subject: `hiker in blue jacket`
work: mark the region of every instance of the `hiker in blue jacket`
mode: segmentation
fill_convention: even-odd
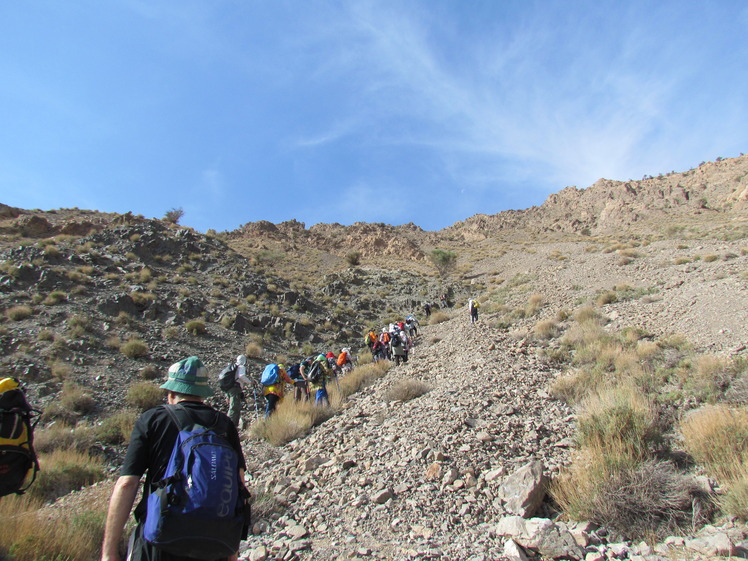
[[[179,427],[174,424],[166,407],[180,404],[194,418],[206,427],[215,427],[216,432],[223,434],[238,456],[242,482],[246,464],[236,427],[225,414],[203,403],[203,399],[214,394],[208,383],[208,377],[206,369],[197,357],[190,357],[171,366],[168,373],[168,380],[160,387],[167,391],[167,406],[161,405],[146,411],[136,421],[122,467],[111,497],[105,527],[101,561],[120,561],[120,548],[125,526],[138,492],[139,480],[146,473],[142,499],[135,509],[134,515],[138,523],[131,538],[127,560],[191,561],[190,557],[176,556],[161,550],[144,539],[143,534],[148,496],[154,491],[153,484],[164,478],[166,468],[179,433]],[[214,561],[237,561],[236,553],[227,557],[217,557]]]

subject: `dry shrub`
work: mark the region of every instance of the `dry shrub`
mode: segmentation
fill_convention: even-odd
[[[197,319],[186,322],[185,327],[188,332],[194,336],[203,335],[206,331],[206,324],[204,320]]]
[[[148,364],[142,368],[139,372],[140,377],[146,380],[152,380],[156,379],[160,377],[160,373],[159,368],[152,364]]]
[[[95,444],[95,439],[94,429],[90,425],[82,424],[74,427],[63,422],[58,422],[42,428],[37,428],[34,433],[34,448],[39,453],[50,453],[56,450],[75,450],[81,452],[86,451]]]
[[[32,315],[33,311],[31,307],[23,305],[14,306],[6,310],[6,317],[12,321],[20,321],[29,317]]]
[[[748,410],[741,408],[733,408],[723,405],[707,406],[690,413],[682,423],[680,427],[687,451],[714,476],[725,482],[741,479],[745,471],[745,466],[748,461]]]
[[[340,394],[341,399],[353,394],[384,376],[392,365],[392,363],[386,360],[377,361],[379,362],[359,366],[347,375],[339,379],[339,391],[337,384],[331,393],[331,402],[334,394]]]
[[[104,419],[95,430],[97,438],[103,443],[111,445],[118,445],[128,442],[134,425],[138,415],[137,412],[130,410],[123,410],[115,413]]]
[[[89,485],[104,478],[105,473],[101,459],[85,452],[58,449],[48,454],[39,454],[40,469],[37,479],[27,492],[31,496],[43,501],[52,501],[82,487]]]
[[[671,463],[649,459],[639,464],[624,465],[614,469],[599,456],[588,463],[596,468],[588,471],[573,469],[566,472],[551,485],[551,493],[557,501],[574,519],[592,521],[631,539],[654,538],[659,539],[694,527],[709,521],[713,508],[712,501],[695,480],[678,472]]]
[[[597,296],[596,301],[596,305],[601,306],[615,302],[619,299],[616,293],[612,291],[605,291]]]
[[[583,354],[585,349],[593,348],[592,353],[601,346],[609,343],[613,339],[600,325],[595,322],[576,322],[567,330],[564,336],[560,341],[563,346],[575,349]],[[580,357],[575,361],[578,363],[588,362],[588,358]],[[590,358],[594,360],[594,356]]]
[[[252,358],[260,358],[262,355],[263,347],[259,344],[255,342],[248,342],[245,348],[245,356]]]
[[[600,384],[601,378],[599,374],[588,368],[580,368],[568,371],[551,382],[548,390],[551,396],[573,405],[579,403],[592,391]]]
[[[53,362],[50,368],[51,375],[58,380],[63,381],[69,378],[72,372],[72,367],[67,363],[58,359],[57,361]]]
[[[163,403],[163,399],[164,391],[156,385],[146,381],[133,384],[128,388],[126,398],[126,403],[137,410],[144,411]]]
[[[47,306],[51,306],[59,304],[63,302],[67,301],[67,296],[64,292],[60,291],[52,291],[41,303]]]
[[[627,384],[594,394],[583,401],[577,423],[577,439],[582,447],[598,448],[604,450],[608,447],[612,447],[637,460],[643,460],[649,455],[651,447],[659,442],[661,435],[656,423],[657,419],[652,405],[646,397],[632,386]]]
[[[421,396],[428,392],[431,388],[427,384],[422,381],[414,379],[405,379],[398,382],[386,391],[384,397],[385,401],[408,401]]]
[[[138,338],[131,338],[126,343],[122,344],[119,350],[124,355],[129,358],[138,358],[147,356],[149,352],[149,348],[145,342]]]
[[[550,339],[556,337],[559,331],[558,324],[554,319],[548,319],[537,322],[533,328],[533,334],[536,339]]]
[[[280,402],[275,411],[269,418],[261,419],[253,424],[250,432],[253,437],[264,440],[275,446],[281,446],[306,434],[311,427],[318,425],[333,416],[336,412],[333,408],[316,406],[309,402],[295,402],[290,396]]]
[[[531,317],[535,315],[541,308],[543,304],[543,298],[541,294],[535,293],[529,297],[527,302],[524,308],[524,317]]]
[[[585,306],[578,309],[574,314],[574,320],[579,323],[584,323],[591,322],[596,323],[602,325],[605,321],[604,317],[595,307],[591,306]]]
[[[40,500],[29,495],[4,497],[0,503],[0,558],[16,561],[38,561],[47,560],[88,561],[99,558],[107,507],[107,501],[110,488],[106,486],[100,486],[97,495],[86,501],[85,507],[58,509],[53,513],[47,512]]]
[[[67,381],[63,386],[63,390],[59,402],[60,406],[65,409],[74,413],[84,415],[90,413],[95,409],[96,405],[94,398],[81,387],[76,384]]]
[[[449,320],[449,315],[444,312],[437,311],[432,313],[429,317],[428,324],[431,325],[435,325]]]

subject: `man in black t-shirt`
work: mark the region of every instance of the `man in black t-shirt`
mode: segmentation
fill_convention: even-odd
[[[119,549],[125,526],[136,497],[140,478],[146,473],[142,499],[134,511],[138,526],[134,533],[135,539],[131,541],[132,561],[189,561],[190,558],[171,555],[157,549],[141,538],[147,497],[151,490],[151,484],[163,478],[179,429],[171,419],[164,406],[158,406],[143,413],[135,424],[122,468],[111,497],[106,524],[101,561],[120,561]],[[203,403],[203,398],[214,394],[208,383],[207,371],[197,357],[191,357],[169,367],[168,380],[160,387],[167,390],[167,403],[173,405],[179,403],[204,426],[216,427],[217,432],[222,432],[238,454],[242,476],[246,466],[236,427],[226,415]],[[227,560],[237,560],[236,553]]]

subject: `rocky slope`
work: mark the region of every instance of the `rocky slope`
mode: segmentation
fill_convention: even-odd
[[[246,448],[253,485],[278,496],[284,509],[260,522],[244,553],[249,557],[337,559],[498,559],[510,542],[499,525],[510,514],[502,488],[508,476],[532,460],[542,461],[544,476],[552,476],[569,457],[575,412],[547,395],[546,386],[562,368],[543,359],[559,342],[532,337],[537,321],[562,317],[591,302],[609,318],[608,330],[632,326],[656,336],[682,332],[700,352],[744,356],[748,342],[748,254],[745,201],[747,157],[705,164],[688,172],[626,183],[602,181],[583,191],[569,187],[534,209],[473,217],[440,232],[424,232],[414,225],[356,224],[352,226],[251,223],[234,232],[209,236],[135,216],[66,209],[43,212],[0,206],[0,306],[6,314],[0,329],[0,366],[29,384],[32,400],[43,408],[61,399],[67,382],[82,386],[95,397],[95,408],[76,413],[77,421],[93,423],[123,407],[128,385],[142,380],[145,367],[153,364],[161,374],[176,359],[196,353],[215,371],[252,341],[260,348],[252,363],[258,370],[265,361],[346,345],[358,348],[363,330],[413,312],[446,291],[455,305],[450,322],[425,327],[411,361],[351,398],[343,411],[299,440],[277,449],[247,438]],[[447,280],[434,276],[427,255],[436,246],[458,252],[458,267]],[[386,392],[404,378],[420,380],[430,388],[427,394],[407,402],[385,401]],[[590,548],[585,554],[624,557],[625,547],[614,549],[588,528],[570,528]],[[479,325],[469,325],[463,305],[469,296],[480,298],[483,312]],[[718,532],[738,554],[744,528],[722,526]],[[124,357],[120,346],[133,337],[145,342],[147,355]],[[185,328],[192,320],[203,320],[206,332],[196,335]],[[517,314],[532,298],[539,309],[528,317]],[[121,449],[98,446],[116,464]],[[361,266],[348,266],[346,254],[360,252]],[[628,548],[631,555],[668,553]],[[679,556],[693,559],[703,555],[693,548]],[[548,503],[537,514],[553,515]],[[219,393],[213,404],[224,406]]]

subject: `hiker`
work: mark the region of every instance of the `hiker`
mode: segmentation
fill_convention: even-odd
[[[265,418],[270,417],[284,396],[285,384],[294,385],[293,381],[288,375],[283,364],[277,364],[271,363],[266,366],[261,377],[261,383],[263,386],[263,393],[266,403],[265,414]]]
[[[418,322],[413,315],[409,315],[406,319],[405,326],[408,333],[411,338],[417,336],[418,326]]]
[[[341,370],[342,374],[346,374],[353,370],[354,365],[350,353],[350,348],[342,348],[341,352],[337,358],[337,365]]]
[[[405,343],[397,333],[392,333],[390,339],[389,345],[390,349],[390,355],[395,362],[396,366],[402,362],[404,363],[408,361],[407,351],[405,347]]]
[[[383,360],[387,358],[387,352],[385,346],[382,342],[377,340],[372,347],[371,350],[373,360],[376,364],[379,360]]]
[[[424,305],[424,312],[426,316],[426,317],[430,317],[431,313],[431,306],[427,301]]]
[[[336,355],[330,351],[325,355],[327,362],[327,364],[333,375],[337,377],[342,374],[342,370],[338,365]]]
[[[230,386],[221,383],[222,389],[226,387],[229,389],[223,389],[229,401],[228,412],[229,417],[237,428],[240,428],[241,418],[240,419],[242,404],[245,400],[244,391],[245,388],[251,386],[251,381],[246,375],[247,356],[243,355],[239,355],[236,360],[233,370],[234,374],[234,383]],[[230,370],[228,373],[230,379]]]
[[[327,358],[324,354],[319,354],[313,361],[308,370],[307,378],[310,384],[310,393],[314,393],[314,405],[329,405],[329,399],[326,387],[328,379],[333,373],[328,363]]]
[[[475,324],[478,320],[478,311],[479,305],[477,301],[471,298],[468,302],[468,307],[471,323]]]
[[[369,349],[371,350],[375,342],[378,340],[376,332],[374,330],[370,330],[365,336],[364,340]]]
[[[382,332],[379,337],[379,341],[383,344],[385,351],[387,360],[391,358],[389,342],[390,342],[390,335],[386,328],[382,328]]]
[[[309,401],[309,396],[308,383],[301,371],[301,367],[302,363],[295,363],[286,370],[289,377],[293,382],[294,390],[294,399],[297,403],[302,400]]]
[[[144,528],[154,524],[150,517],[158,518],[159,511],[148,508],[149,496],[158,490],[157,484],[164,478],[174,448],[180,437],[180,427],[185,433],[187,425],[209,427],[228,444],[224,459],[230,455],[236,460],[230,467],[236,468],[236,484],[231,477],[231,488],[248,497],[243,482],[246,465],[236,427],[229,417],[204,403],[203,398],[213,395],[206,369],[197,357],[190,357],[172,365],[169,369],[167,381],[160,387],[166,391],[167,403],[145,411],[135,423],[119,477],[112,492],[105,527],[101,561],[120,561],[119,549],[125,526],[137,494],[141,475],[146,474],[143,490],[143,497],[135,509],[134,514],[137,524],[129,545],[128,559],[172,561],[187,560],[191,558],[167,552],[147,541],[144,536],[150,533]],[[187,550],[192,552],[201,547],[217,552],[215,560],[236,561],[240,536],[236,536],[236,552],[221,552],[216,546],[212,536],[207,536],[204,541],[194,532],[178,538],[190,540]],[[177,525],[173,528],[179,532],[181,526]]]
[[[445,310],[448,306],[448,302],[446,293],[445,293],[440,296],[440,307]]]

